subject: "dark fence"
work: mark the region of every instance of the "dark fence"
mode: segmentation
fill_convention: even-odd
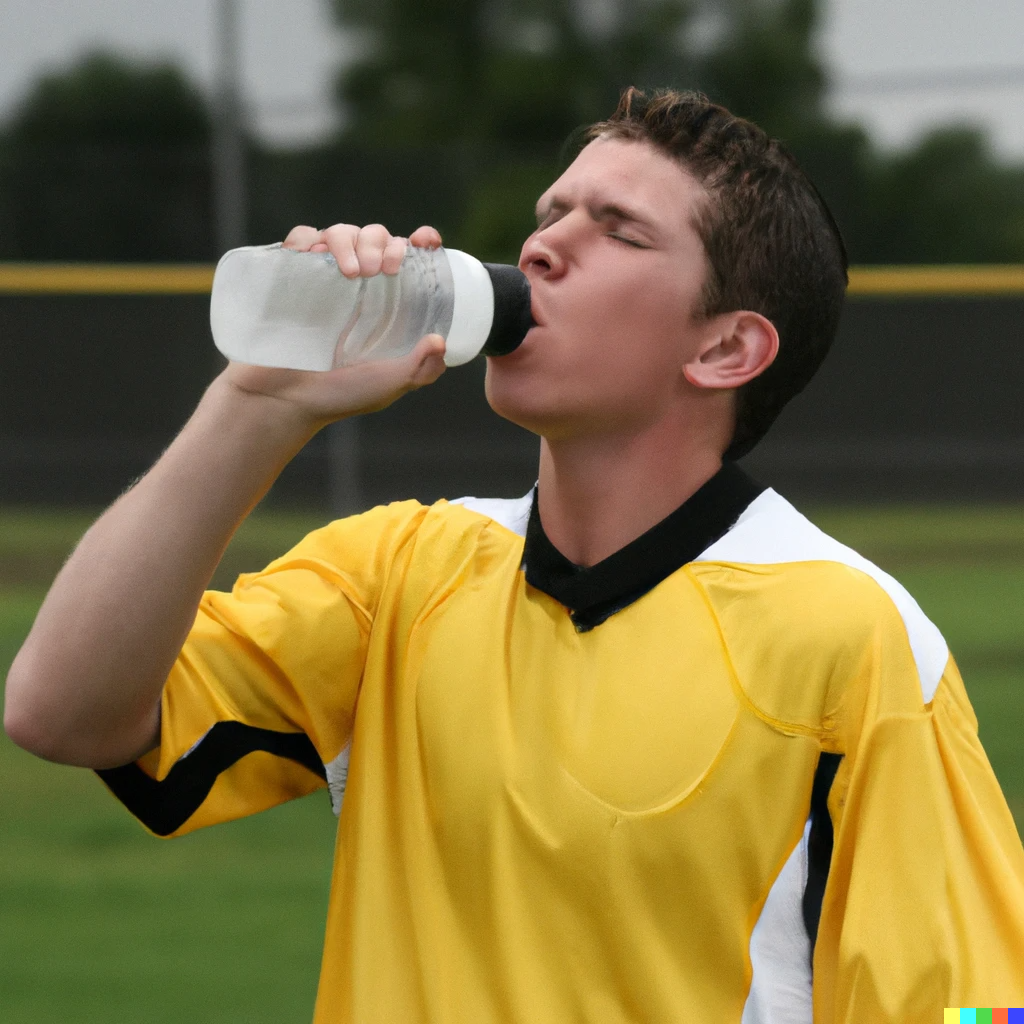
[[[1018,391],[1024,376],[1024,268],[855,273],[837,345],[813,384],[787,408],[770,435],[746,461],[754,474],[796,498],[821,501],[907,499],[980,500],[1024,498],[1024,413]],[[58,268],[0,265],[0,502],[103,505],[148,467],[181,426],[220,364],[207,327],[209,268]],[[481,360],[446,374],[435,386],[406,397],[386,411],[326,430],[286,469],[269,501],[341,511],[406,496],[429,500],[466,494],[509,496],[524,492],[534,479],[537,439],[491,414],[483,396]]]

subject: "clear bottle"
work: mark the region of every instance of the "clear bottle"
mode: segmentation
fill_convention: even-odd
[[[407,354],[424,334],[438,333],[446,338],[445,363],[450,366],[464,364],[480,353],[503,356],[519,345],[532,325],[528,279],[514,266],[484,264],[459,250],[408,247],[398,274],[349,279],[342,275],[330,253],[297,252],[277,244],[232,249],[219,260],[212,288],[210,318],[215,345],[228,359],[258,365],[321,371],[370,360],[394,358]]]

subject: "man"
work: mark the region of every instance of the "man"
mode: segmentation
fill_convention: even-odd
[[[328,525],[228,595],[202,592],[232,532],[299,448],[326,422],[379,407],[440,375],[443,339],[426,337],[408,358],[317,374],[229,365],[155,468],[97,522],[58,577],[10,674],[5,723],[14,740],[46,757],[99,769],[115,793],[157,834],[175,834],[269,806],[327,784],[341,815],[316,1020],[457,1022],[674,1021],[938,1021],[942,1006],[1024,1004],[1024,851],[976,734],[976,722],[942,637],[898,583],[821,532],[734,466],[819,365],[835,332],[847,275],[842,241],[818,194],[776,142],[698,95],[632,91],[538,204],[538,227],[522,248],[537,325],[515,353],[488,361],[487,396],[495,411],[541,436],[538,488],[522,501],[404,502]],[[286,245],[333,252],[347,277],[396,272],[406,243],[382,227],[295,228]],[[439,245],[437,232],[422,228],[411,244]]]

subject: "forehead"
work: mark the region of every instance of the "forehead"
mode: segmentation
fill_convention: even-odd
[[[598,207],[609,205],[621,206],[643,215],[658,225],[670,228],[685,228],[691,226],[695,209],[705,196],[704,189],[682,165],[647,142],[599,138],[586,146],[567,169],[541,197],[539,208],[556,201]]]

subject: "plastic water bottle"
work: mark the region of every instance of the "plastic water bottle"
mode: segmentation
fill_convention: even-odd
[[[445,363],[453,367],[469,361],[482,351],[488,355],[505,355],[519,345],[534,322],[530,312],[530,284],[517,267],[483,263],[468,254],[452,249],[427,249],[408,246],[398,274],[355,278],[344,278],[330,253],[299,252],[276,245],[235,248],[220,258],[213,282],[210,317],[215,346],[231,360],[258,365],[321,371],[366,361],[402,357],[426,334],[436,333],[446,337]]]

